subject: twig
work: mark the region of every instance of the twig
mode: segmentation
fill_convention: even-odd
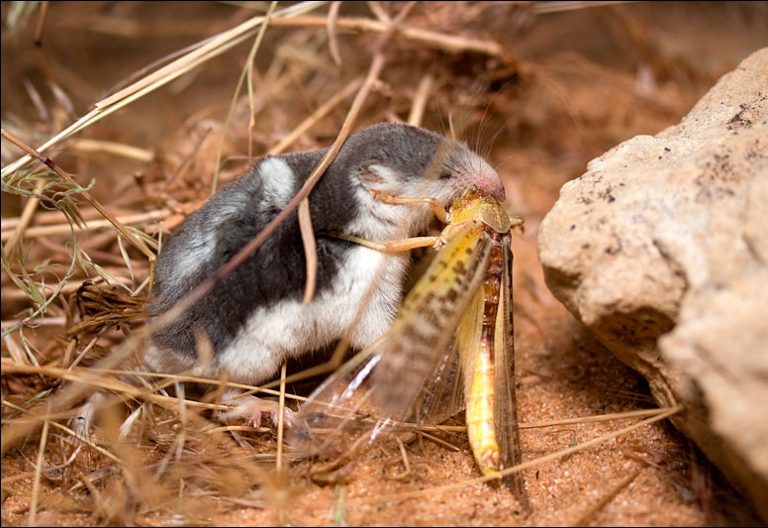
[[[37,456],[31,496],[29,518],[29,526],[36,526],[37,516],[37,509],[39,498],[41,475],[42,477],[43,460],[48,437],[48,433],[50,421],[46,419],[43,424],[43,429],[41,435]]]
[[[314,296],[316,287],[317,253],[317,247],[313,229],[308,199],[303,199],[298,208],[298,218],[302,240],[304,247],[305,255],[306,277],[303,301],[305,305],[311,303]]]
[[[422,122],[424,114],[431,90],[433,81],[431,75],[427,74],[422,77],[416,92],[408,119],[408,124],[415,126],[420,126]]]
[[[336,65],[341,66],[342,62],[338,42],[338,37],[336,29],[336,22],[338,18],[339,11],[342,1],[332,1],[328,12],[327,25],[326,25],[328,36],[329,51]]]
[[[283,442],[285,423],[285,385],[287,364],[284,362],[281,368],[280,383],[279,410],[278,418],[277,437],[276,469],[278,473],[282,470],[283,462]]]
[[[391,19],[384,9],[380,2],[376,1],[367,2],[369,8],[376,18],[380,21],[388,24],[391,20]]]
[[[42,46],[42,37],[45,24],[47,17],[50,1],[42,1],[40,11],[34,34],[34,44],[39,47]]]
[[[28,327],[49,326],[65,326],[67,321],[65,317],[49,317],[47,318],[37,318],[25,321]],[[0,328],[4,329],[19,325],[22,322],[18,320],[5,320],[0,323]]]
[[[35,217],[36,224],[47,225],[61,223],[66,220],[66,216],[60,211],[56,210],[39,212]],[[99,212],[89,207],[84,207],[78,210],[79,216],[85,220],[91,220],[102,217]],[[2,219],[2,230],[9,231],[15,228],[21,221],[21,217],[10,217]],[[116,215],[122,215],[131,214],[131,210],[121,209],[113,209],[112,213]]]
[[[77,139],[71,141],[67,144],[67,148],[85,153],[103,153],[121,157],[145,163],[151,162],[156,157],[153,151],[121,143],[101,140],[89,139]]]
[[[117,369],[99,369],[89,368],[91,371],[96,370],[100,373],[118,375],[128,375],[144,377],[149,377],[173,379],[182,382],[188,382],[229,387],[245,390],[253,393],[260,392],[279,397],[280,391],[262,387],[256,387],[249,385],[217,379],[203,378],[196,376],[155,372],[137,371],[133,371]],[[286,393],[286,397],[299,401],[306,401],[305,397]]]
[[[420,429],[418,432],[419,435],[440,445],[453,451],[457,452],[461,450],[460,448],[436,436],[430,434]],[[466,431],[466,426],[457,426],[459,431]]]
[[[480,53],[501,59],[507,62],[516,62],[515,56],[496,41],[479,39],[442,33],[400,24],[396,30],[402,37],[429,45],[451,53],[472,52]],[[380,33],[386,32],[389,27],[386,23],[368,18],[349,17],[338,19],[336,24],[338,29],[343,29],[361,32]],[[327,17],[305,16],[298,16],[290,19],[282,19],[273,21],[273,26],[296,27],[327,27]]]
[[[522,429],[528,429],[549,427],[573,424],[582,424],[599,422],[617,420],[654,416],[659,412],[659,409],[642,409],[640,410],[602,414],[602,415],[544,421],[521,423],[519,427]]]
[[[16,289],[4,288],[2,294],[3,302],[12,301],[24,300],[29,298],[28,294],[22,290]],[[82,279],[84,280],[69,281],[60,288],[60,293],[70,293],[76,291],[87,281],[92,279]],[[57,289],[57,286],[47,284],[37,285],[45,293],[51,293]],[[122,281],[118,280],[119,284],[124,287],[128,287],[130,284],[130,279],[127,277],[113,277],[115,279],[121,279]]]

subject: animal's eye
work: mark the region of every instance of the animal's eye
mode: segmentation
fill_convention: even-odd
[[[444,180],[445,179],[450,179],[453,175],[450,171],[446,170],[444,170],[439,174],[438,179]]]

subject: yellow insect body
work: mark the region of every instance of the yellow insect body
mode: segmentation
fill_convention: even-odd
[[[450,206],[450,220],[435,245],[438,252],[424,275],[414,286],[402,304],[400,314],[386,334],[343,366],[313,393],[302,408],[290,442],[306,454],[337,452],[372,441],[384,431],[394,428],[406,421],[439,423],[465,407],[469,441],[479,468],[485,474],[493,474],[520,461],[514,390],[514,355],[511,310],[511,229],[522,224],[522,219],[510,217],[496,200],[470,189]],[[526,510],[528,506],[522,482],[515,474],[503,479]]]
[[[467,399],[466,422],[470,446],[471,446],[478,466],[484,474],[493,474],[500,469],[500,460],[499,447],[496,438],[495,423],[493,411],[494,393],[493,381],[494,377],[494,368],[491,355],[486,350],[478,352],[471,376],[469,395]]]

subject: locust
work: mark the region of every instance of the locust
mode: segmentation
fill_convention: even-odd
[[[512,230],[522,226],[524,219],[509,215],[497,200],[471,187],[450,205],[449,213],[435,209],[447,224],[438,237],[425,237],[381,244],[358,240],[353,241],[385,251],[408,249],[429,243],[438,250],[429,267],[408,293],[393,324],[385,334],[351,359],[319,386],[300,410],[288,440],[301,453],[308,455],[327,455],[359,450],[387,432],[402,430],[405,423],[440,423],[464,408],[469,442],[478,468],[485,475],[492,475],[521,462],[515,391],[511,269],[513,261],[511,248]],[[525,510],[529,508],[522,478],[516,473],[502,479]],[[382,195],[381,199],[402,204],[420,201]]]

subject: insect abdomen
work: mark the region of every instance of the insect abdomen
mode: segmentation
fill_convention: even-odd
[[[483,307],[482,326],[479,346],[472,375],[467,403],[466,419],[469,439],[476,461],[484,474],[493,473],[501,469],[500,452],[496,436],[496,425],[494,416],[495,394],[494,380],[495,328],[498,311],[501,282],[501,276],[503,272],[503,254],[501,246],[495,244],[492,248],[483,286]]]

